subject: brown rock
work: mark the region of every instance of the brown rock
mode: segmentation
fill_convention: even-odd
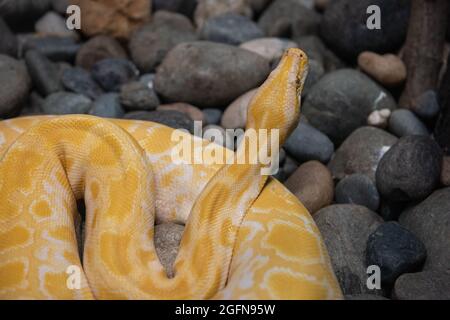
[[[358,58],[358,64],[362,71],[363,71],[382,84],[389,87],[393,87],[397,86],[401,84],[406,80],[407,72],[406,67],[402,60],[398,56],[391,54],[380,55],[376,53],[367,51],[361,53]]]
[[[156,109],[159,110],[172,110],[180,112],[185,114],[189,116],[192,120],[197,121],[204,121],[204,115],[202,111],[198,108],[189,104],[185,103],[172,103],[174,104],[169,104],[161,105]]]
[[[102,34],[110,35],[117,38],[127,39],[132,31],[139,25],[149,19],[151,10],[151,0],[71,0],[71,3],[80,6],[83,15],[81,21],[82,27],[81,31],[88,36],[92,36]]]
[[[245,128],[246,123],[247,119],[247,110],[252,98],[253,98],[257,91],[257,89],[253,89],[238,98],[227,107],[222,117],[221,126],[227,129]]]
[[[172,223],[164,223],[155,226],[155,233],[154,238],[155,248],[158,256],[163,266],[166,271],[168,277],[171,278],[174,276],[174,270],[173,265],[178,253],[179,247],[184,230],[184,226]]]
[[[86,69],[90,70],[95,63],[104,59],[111,58],[127,58],[127,54],[118,41],[111,37],[107,36],[100,35],[93,38],[88,41],[84,44],[82,46],[78,52],[76,58],[76,65]]]
[[[317,161],[310,161],[301,165],[288,179],[285,184],[285,185],[304,205],[309,211],[312,214],[324,207],[332,203],[334,196],[334,183],[330,172],[327,167]]]
[[[441,183],[446,186],[450,186],[450,156],[447,156],[443,158],[443,161],[441,175]]]
[[[195,13],[194,17],[195,22],[198,27],[202,26],[204,22],[210,18],[226,13],[230,12],[239,14],[250,17],[252,16],[252,11],[246,0],[199,0]]]

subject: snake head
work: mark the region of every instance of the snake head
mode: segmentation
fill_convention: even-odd
[[[308,57],[301,49],[293,48],[285,52],[278,66],[260,88],[252,100],[248,109],[247,128],[262,129],[280,129],[280,141],[282,144],[299,122],[300,110],[301,95],[308,72]]]

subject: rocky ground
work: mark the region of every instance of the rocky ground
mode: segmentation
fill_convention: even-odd
[[[82,8],[82,31],[71,31],[66,28],[64,15],[68,1],[0,0],[0,118],[40,114],[88,114],[106,117],[151,120],[176,128],[192,129],[194,119],[204,121],[205,125],[223,130],[241,128],[245,125],[247,106],[256,89],[277,64],[284,50],[293,47],[303,48],[310,57],[310,72],[303,95],[302,120],[283,148],[278,179],[302,201],[312,214],[326,242],[335,271],[345,295],[350,299],[450,299],[450,169],[449,136],[436,140],[436,123],[443,109],[441,97],[449,94],[438,87],[422,94],[414,108],[399,108],[399,99],[409,75],[400,54],[407,32],[410,10],[409,1],[399,0],[356,1],[346,0],[157,0],[108,1],[74,0]],[[171,264],[183,231],[182,225],[157,225],[156,233],[158,250],[165,266]],[[379,3],[383,14],[383,32],[372,31],[365,28],[366,8],[373,2]],[[366,286],[368,265],[380,265],[382,289],[373,291]],[[450,74],[445,72],[449,42],[443,60],[440,88],[449,88]]]

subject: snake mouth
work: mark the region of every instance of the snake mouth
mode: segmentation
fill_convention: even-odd
[[[293,59],[295,64],[297,65],[296,79],[296,83],[295,83],[297,91],[297,96],[300,97],[303,90],[306,79],[308,74],[309,66],[309,60],[307,54],[299,48],[291,48],[286,51],[285,55],[289,58]]]

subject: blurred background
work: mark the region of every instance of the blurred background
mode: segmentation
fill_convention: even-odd
[[[450,71],[447,64],[450,51],[450,1],[443,0],[84,0],[0,0],[0,118],[48,114],[89,114],[102,117],[146,120],[192,131],[194,121],[203,121],[204,129],[215,128],[223,132],[223,140],[214,142],[227,146],[228,130],[245,127],[247,107],[256,90],[278,63],[285,49],[301,47],[310,57],[310,73],[303,93],[302,119],[282,150],[277,178],[303,202],[313,216],[326,242],[337,276],[347,299],[450,299]],[[184,227],[175,225],[164,225],[157,228],[160,254],[166,254],[168,266],[173,259]],[[69,30],[66,26],[68,5],[80,6],[81,30]],[[366,284],[369,265],[381,266],[381,290],[371,290]],[[380,24],[378,29],[369,28],[374,21]],[[373,4],[379,11],[366,11]]]

